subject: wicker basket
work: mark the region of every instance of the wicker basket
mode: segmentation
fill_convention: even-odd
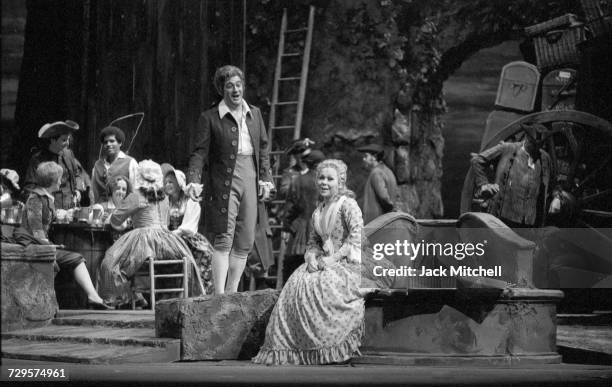
[[[586,25],[588,29],[594,37],[609,35],[612,35],[612,0],[581,0],[581,4],[586,18]]]
[[[577,21],[576,15],[572,14],[568,14],[525,28],[526,35],[533,37],[536,53],[537,66],[541,69],[551,69],[563,66],[579,64],[580,60],[577,44],[585,40],[585,34],[584,25]]]

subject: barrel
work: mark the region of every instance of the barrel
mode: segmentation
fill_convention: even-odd
[[[112,239],[110,231],[106,228],[98,227],[91,227],[90,225],[81,223],[72,223],[68,224],[53,224],[50,231],[50,239],[56,244],[61,244],[65,245],[65,249],[71,251],[81,254],[84,258],[92,281],[97,289],[97,280],[99,268],[106,251],[112,244]],[[87,299],[85,293],[75,281],[72,273],[64,273],[60,272],[56,278],[55,285],[59,306],[63,309],[78,309],[87,307]]]

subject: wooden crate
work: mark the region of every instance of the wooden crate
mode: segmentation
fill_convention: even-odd
[[[575,110],[576,88],[576,70],[568,68],[563,68],[550,71],[543,79],[542,84],[541,111],[553,110]]]
[[[495,104],[498,107],[524,112],[531,112],[534,110],[535,102],[539,85],[540,75],[537,67],[526,62],[521,61],[517,61],[506,64],[503,68],[498,88]]]
[[[576,45],[585,40],[585,33],[584,24],[579,22],[576,15],[572,14],[567,14],[562,16],[525,28],[526,35],[533,37],[535,47],[537,64],[540,69],[552,69],[564,66],[576,65],[580,63],[579,51]]]

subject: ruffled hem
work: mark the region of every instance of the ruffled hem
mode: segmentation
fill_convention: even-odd
[[[296,365],[318,365],[344,362],[354,357],[362,356],[359,349],[364,328],[363,322],[358,328],[353,330],[342,343],[330,347],[308,350],[299,350],[281,349],[279,350],[262,348],[257,355],[251,360],[254,363],[269,365],[283,365],[287,364]]]

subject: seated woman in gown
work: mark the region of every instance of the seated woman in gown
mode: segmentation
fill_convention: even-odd
[[[131,185],[127,177],[121,175],[112,177],[108,182],[106,188],[108,200],[102,203],[101,202],[104,212],[104,220],[106,224],[110,224],[111,215],[120,205],[120,204],[131,192]],[[115,241],[131,228],[131,219],[127,218],[123,223],[112,228],[111,234],[114,242]]]
[[[312,225],[305,255],[305,263],[295,270],[285,285],[274,308],[266,330],[266,336],[264,344],[253,362],[271,365],[286,364],[324,364],[344,362],[357,355],[363,331],[364,301],[359,290],[360,279],[361,242],[363,223],[361,211],[346,185],[347,165],[339,160],[325,160],[317,166],[316,183],[319,190],[319,202],[311,218]]]
[[[167,223],[169,212],[169,206],[168,199],[163,190],[163,177],[160,165],[150,160],[143,160],[139,164],[135,191],[128,195],[113,212],[110,219],[112,227],[118,227],[131,216],[134,229],[120,237],[107,251],[101,264],[100,273],[100,294],[110,305],[121,305],[129,303],[132,297],[130,280],[147,259],[181,259],[187,256],[195,266],[191,252],[185,242],[179,237],[168,230]],[[196,273],[196,279],[201,282],[200,277]]]
[[[185,193],[186,187],[186,179],[185,175],[182,171],[175,169],[169,164],[164,163],[161,167],[164,172],[164,188],[165,192],[168,196],[170,208],[169,217],[169,229],[179,236],[186,242],[190,249],[199,268],[206,294],[212,294],[214,289],[212,280],[211,261],[213,250],[212,246],[209,242],[202,234],[198,233],[198,227],[200,219],[201,209],[199,202],[194,201]]]
[[[14,231],[14,237],[18,244],[27,245],[31,243],[40,244],[53,244],[48,238],[48,232],[55,215],[55,200],[52,193],[58,191],[62,181],[63,167],[56,163],[52,161],[48,162],[41,162],[36,169],[36,185],[27,190],[27,198],[25,206],[25,214],[23,218],[21,227]],[[72,272],[76,281],[85,292],[90,306],[99,309],[112,309],[104,304],[102,298],[98,295],[88,272],[83,255],[57,248],[56,253],[56,262],[60,270],[67,270]]]

